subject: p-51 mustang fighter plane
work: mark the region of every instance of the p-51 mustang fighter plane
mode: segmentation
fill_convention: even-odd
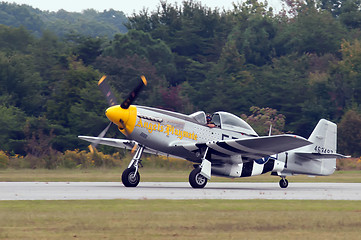
[[[289,185],[286,176],[297,174],[316,175],[331,175],[336,169],[336,158],[345,157],[336,153],[337,131],[337,125],[324,119],[320,120],[309,138],[305,139],[299,136],[287,134],[270,136],[260,136],[242,119],[230,113],[220,111],[213,114],[212,118],[215,128],[207,126],[205,113],[201,111],[188,115],[150,107],[131,105],[143,87],[147,82],[144,76],[141,77],[141,82],[121,105],[118,105],[103,75],[98,84],[105,95],[110,106],[105,113],[110,121],[118,126],[119,130],[125,135],[127,139],[121,139],[103,138],[110,125],[97,137],[78,136],[82,139],[91,142],[95,146],[101,144],[122,148],[132,149],[136,147],[136,152],[128,167],[122,174],[122,182],[127,187],[136,187],[140,181],[139,166],[143,152],[179,157],[195,163],[194,167],[189,176],[189,183],[194,188],[203,188],[212,175],[222,176],[231,178],[255,176],[269,172],[282,178],[279,183],[281,188],[285,188]]]

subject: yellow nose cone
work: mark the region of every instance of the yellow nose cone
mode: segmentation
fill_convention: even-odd
[[[110,107],[106,110],[105,115],[106,113],[107,118],[115,124],[119,126],[121,122],[121,120],[125,123],[128,119],[129,113],[128,109],[122,109],[119,105],[115,105],[115,106]]]
[[[128,109],[124,109],[122,108],[118,105],[116,105],[108,108],[105,113],[108,119],[118,126],[119,130],[125,135],[127,136],[132,133],[134,129],[136,121],[137,114],[137,110],[135,106],[131,105]]]

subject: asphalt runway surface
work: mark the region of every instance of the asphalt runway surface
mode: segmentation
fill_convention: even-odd
[[[74,200],[97,199],[171,199],[175,200],[186,199],[256,199],[313,200],[361,200],[361,183],[290,183],[288,188],[282,189],[278,186],[278,182],[272,183],[215,183],[211,182],[203,189],[192,189],[188,182],[142,182],[135,188],[126,188],[119,182],[0,182],[0,200]]]

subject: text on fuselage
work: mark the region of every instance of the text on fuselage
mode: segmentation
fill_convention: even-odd
[[[198,136],[194,132],[190,133],[190,132],[182,130],[176,128],[172,125],[171,124],[163,125],[159,123],[154,123],[147,121],[141,119],[143,118],[139,118],[139,120],[135,127],[138,127],[147,129],[149,133],[156,132],[164,133],[167,135],[165,136],[173,135],[177,136],[180,140],[181,139],[185,138],[193,140],[197,140]]]

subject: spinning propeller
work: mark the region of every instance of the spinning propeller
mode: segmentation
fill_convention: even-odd
[[[137,113],[136,107],[131,105],[135,100],[139,94],[143,87],[147,85],[147,81],[145,77],[141,75],[141,81],[136,87],[122,103],[121,105],[117,105],[117,102],[115,97],[111,91],[110,87],[105,79],[107,78],[104,76],[99,80],[98,85],[100,89],[106,98],[110,107],[106,111],[105,113],[109,120],[111,121],[107,127],[99,134],[98,138],[104,137],[112,123],[116,124],[121,132],[128,137],[132,132],[135,126],[136,119]],[[92,144],[88,147],[92,150],[99,144],[100,140]]]

